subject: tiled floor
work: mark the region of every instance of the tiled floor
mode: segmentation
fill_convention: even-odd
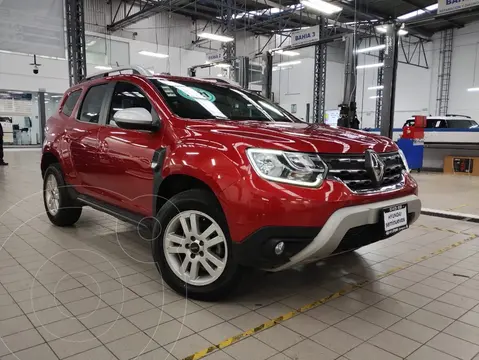
[[[318,360],[409,359],[416,360],[479,359],[479,239],[463,241],[471,236],[431,228],[438,227],[458,232],[479,233],[478,224],[423,216],[414,227],[392,238],[346,255],[338,256],[306,268],[275,274],[248,272],[238,292],[228,301],[220,303],[188,301],[174,293],[165,285],[151,261],[149,248],[136,233],[135,228],[88,208],[75,228],[55,228],[46,220],[41,199],[40,156],[39,152],[7,152],[9,167],[0,169],[0,358],[5,360],[86,359],[161,359],[180,359],[349,286],[369,280],[364,286],[215,352],[204,358],[210,360]],[[459,245],[436,255],[431,254],[459,241]],[[402,268],[388,276],[382,275],[397,267]],[[438,191],[434,197],[444,196],[446,191]],[[417,262],[424,255],[427,259]]]
[[[421,197],[423,201],[423,207],[469,214],[474,214],[479,215],[479,177],[466,175],[448,175],[440,173],[413,173],[420,186]]]

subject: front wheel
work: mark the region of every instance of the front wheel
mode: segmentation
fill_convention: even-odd
[[[158,268],[165,282],[174,290],[190,298],[201,300],[216,300],[226,296],[238,283],[240,276],[240,269],[232,254],[232,248],[225,217],[219,204],[215,197],[207,191],[194,189],[183,192],[172,197],[159,211],[153,232],[153,255]]]

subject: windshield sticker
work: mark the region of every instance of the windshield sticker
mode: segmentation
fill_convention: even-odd
[[[206,91],[206,90],[194,87],[185,87],[185,89],[179,88],[177,90],[178,94],[187,99],[193,101],[200,100],[207,100],[211,102],[215,102],[216,98],[211,92]]]
[[[165,93],[168,97],[176,97],[176,95],[172,89],[168,86],[165,86],[163,85],[161,86]]]

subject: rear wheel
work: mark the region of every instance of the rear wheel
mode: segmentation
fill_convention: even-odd
[[[44,175],[43,194],[44,204],[47,215],[52,223],[58,226],[70,226],[77,222],[81,215],[82,209],[69,194],[63,176],[60,166],[57,164],[52,164],[47,169]]]
[[[216,300],[225,296],[237,285],[240,277],[240,269],[232,255],[231,243],[224,214],[215,197],[207,191],[194,189],[186,191],[174,196],[162,207],[157,216],[157,221],[154,230],[153,255],[160,273],[167,284],[176,291],[190,298],[202,300]]]

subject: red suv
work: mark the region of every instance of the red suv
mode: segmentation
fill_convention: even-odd
[[[79,219],[83,206],[89,206],[151,230],[153,258],[164,280],[175,290],[196,299],[215,299],[227,294],[238,282],[242,267],[250,266],[272,271],[278,271],[313,262],[330,255],[352,250],[388,237],[406,228],[418,218],[421,208],[416,181],[411,176],[404,156],[390,139],[359,131],[303,122],[265,98],[226,83],[182,77],[148,75],[138,69],[132,74],[122,74],[117,70],[117,75],[105,74],[92,77],[68,90],[58,110],[47,122],[41,169],[44,180],[44,201],[47,215],[56,226],[71,226]]]

